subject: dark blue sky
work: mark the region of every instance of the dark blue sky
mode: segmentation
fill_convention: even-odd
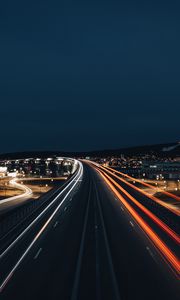
[[[179,120],[180,104],[180,2],[155,0],[148,1],[120,0],[52,1],[41,0],[21,1],[7,0],[0,3],[0,87],[1,135],[0,152],[9,151],[40,149],[58,150],[88,150],[128,146],[175,141],[179,140],[180,124]]]

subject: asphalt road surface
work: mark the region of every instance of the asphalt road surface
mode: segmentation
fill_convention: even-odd
[[[159,300],[163,299],[174,300],[179,299],[179,281],[175,275],[166,263],[151,241],[122,204],[108,187],[103,179],[94,168],[84,163],[82,172],[66,190],[47,211],[38,222],[33,225],[0,259],[0,268],[1,272],[0,281],[1,289],[0,300],[28,300],[32,299],[67,300],[114,300],[118,299],[127,300]]]

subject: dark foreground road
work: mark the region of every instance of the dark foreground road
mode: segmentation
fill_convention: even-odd
[[[178,279],[166,264],[159,253],[122,204],[109,189],[95,169],[84,163],[84,171],[81,185],[70,193],[63,205],[56,213],[49,224],[41,235],[35,242],[27,254],[8,278],[0,295],[1,300],[47,299],[52,300],[60,299],[65,300],[114,300],[118,299],[127,300],[159,300],[163,299],[174,300],[179,299]],[[1,267],[1,283],[12,268],[14,264],[24,252],[37,233],[46,221],[45,216],[39,224],[26,234],[20,242],[0,261]]]

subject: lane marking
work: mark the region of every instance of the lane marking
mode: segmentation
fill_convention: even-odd
[[[121,205],[121,210],[124,211],[124,209]]]
[[[153,258],[154,258],[154,255],[151,250],[147,245],[146,248],[146,249]]]
[[[134,226],[134,225],[132,221],[130,221],[130,224],[133,228]]]
[[[42,248],[40,248],[34,257],[34,259],[35,261],[38,257],[42,250]]]
[[[53,226],[55,229],[58,224],[58,222],[57,220]]]

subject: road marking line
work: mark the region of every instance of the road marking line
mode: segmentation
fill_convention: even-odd
[[[58,221],[57,220],[53,226],[54,228],[58,225]]]
[[[146,248],[149,253],[153,258],[154,256],[154,255],[151,250],[147,245]]]
[[[65,212],[67,209],[67,207],[65,207],[64,210]]]
[[[132,221],[130,221],[130,224],[133,228],[134,226],[134,225]]]
[[[124,211],[124,209],[121,205],[121,210]]]
[[[40,248],[34,257],[34,259],[35,261],[38,257],[42,250],[42,248]]]

